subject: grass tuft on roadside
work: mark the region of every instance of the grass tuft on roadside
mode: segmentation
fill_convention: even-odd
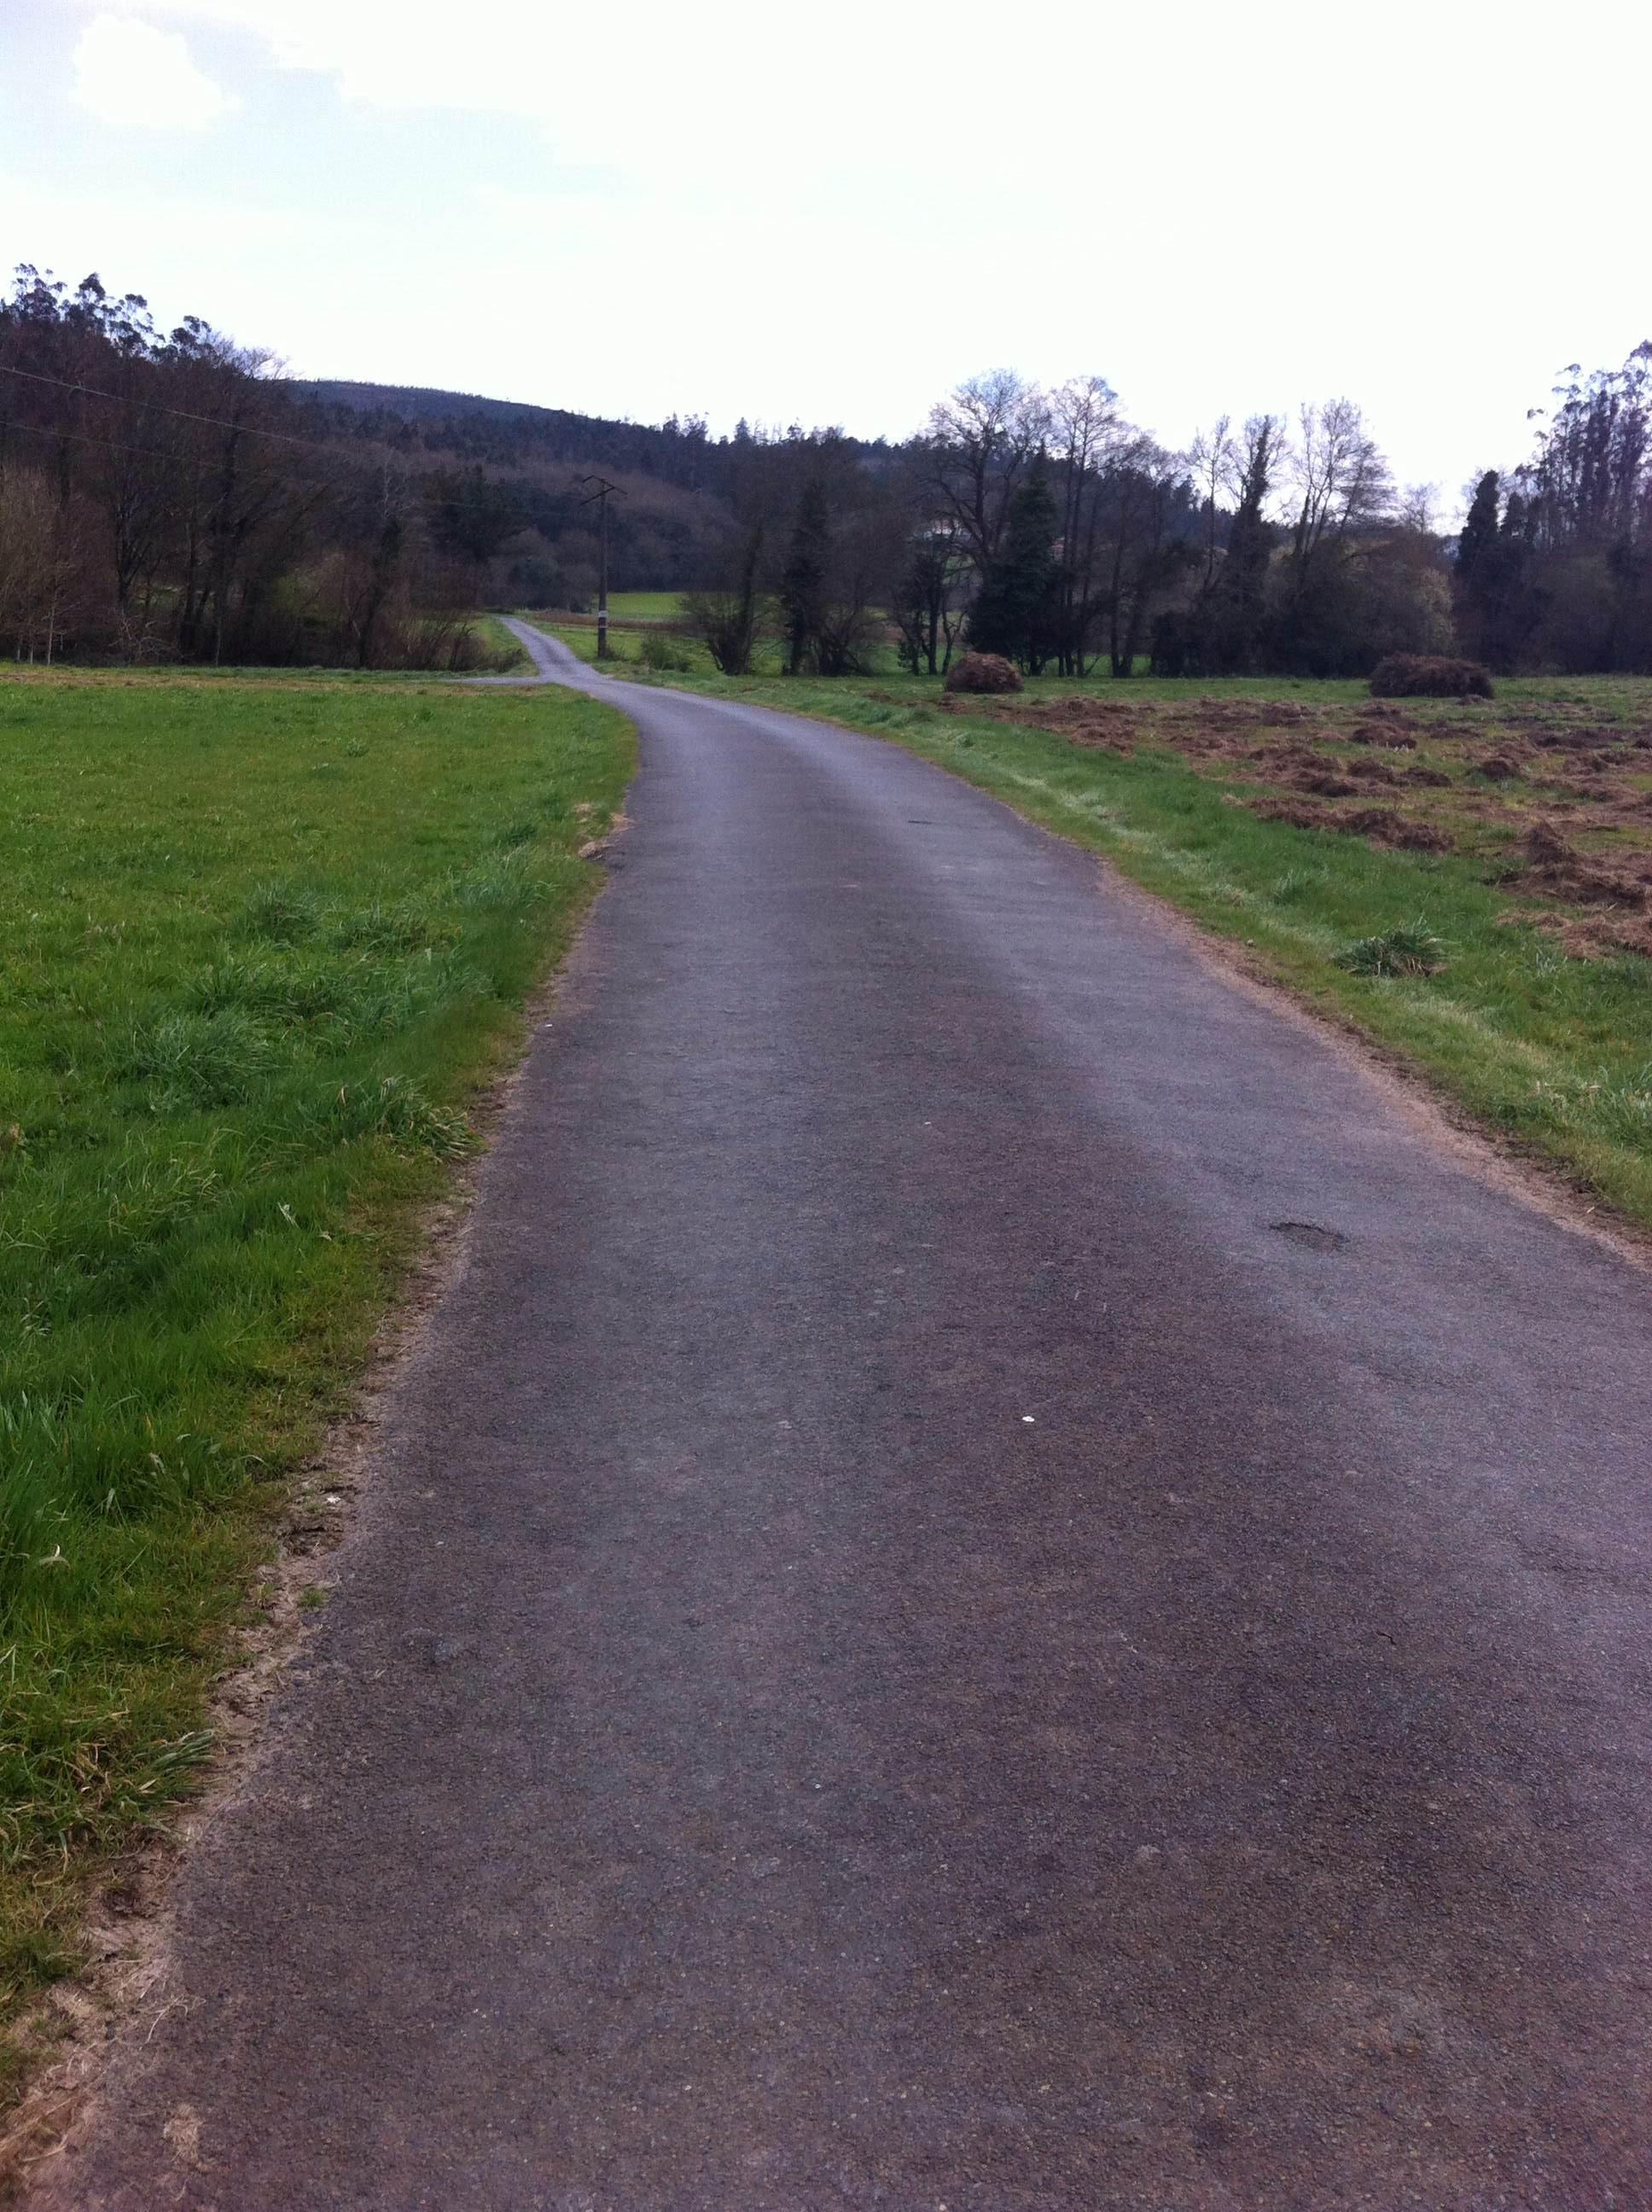
[[[1428,976],[1442,972],[1448,963],[1445,945],[1420,917],[1416,921],[1400,925],[1371,936],[1361,938],[1334,956],[1334,964],[1353,975],[1379,976]]]
[[[74,673],[0,680],[0,750],[8,806],[0,828],[0,2022],[70,1962],[87,1887],[187,1787],[210,1753],[204,1700],[235,1623],[258,1617],[253,1569],[273,1540],[285,1485],[337,1413],[452,1163],[475,1147],[469,1106],[520,1047],[523,1001],[563,948],[599,878],[578,851],[613,818],[631,769],[632,736],[619,714],[568,692],[419,684]]]

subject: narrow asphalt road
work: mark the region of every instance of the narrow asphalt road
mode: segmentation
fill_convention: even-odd
[[[117,2052],[104,2114],[37,2197],[81,2212],[430,2207],[430,2212],[939,2212],[1645,2206],[1652,2203],[1648,1730],[1652,1610],[1652,1280],[1430,1146],[1394,1096],[1305,1027],[1227,982],[1086,858],[893,746],[776,714],[627,687],[643,745],[630,832],[486,1175],[469,1257],[395,1406],[365,1527],[280,1705],[265,1759],[183,1871],[176,2002]]]

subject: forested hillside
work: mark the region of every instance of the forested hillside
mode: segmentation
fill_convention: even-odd
[[[732,453],[752,436],[747,425],[726,441],[709,439],[704,418],[696,416],[648,425],[513,401],[425,388],[322,380],[291,380],[287,388],[309,410],[317,429],[342,439],[374,441],[403,452],[449,453],[466,460],[507,468],[543,461],[624,471],[688,490],[727,491]],[[859,447],[868,457],[887,451],[882,445]]]

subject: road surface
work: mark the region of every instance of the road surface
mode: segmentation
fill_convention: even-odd
[[[1453,1156],[1345,1051],[1224,978],[1088,858],[891,745],[780,714],[632,687],[614,694],[642,732],[633,826],[486,1173],[468,1261],[393,1408],[367,1521],[281,1702],[264,1760],[183,1872],[174,2004],[116,2051],[105,2110],[37,2198],[80,2212],[429,2207],[429,2212],[939,2212],[1643,2206],[1652,2203],[1648,1733],[1652,1613],[1652,1282]],[[542,645],[567,681],[602,684]]]

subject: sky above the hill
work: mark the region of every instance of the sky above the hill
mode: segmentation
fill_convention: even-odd
[[[1652,330],[1643,154],[1652,11],[1581,0],[1563,13],[1505,0],[1397,0],[1370,10],[1308,0],[948,7],[634,1],[614,10],[509,0],[0,0],[0,250],[75,282],[94,268],[112,289],[142,291],[165,323],[191,312],[303,374],[430,385],[654,422],[672,412],[903,436],[964,375],[1002,365],[1042,380],[1101,374],[1135,421],[1175,447],[1212,420],[1345,394],[1358,402],[1402,481],[1436,483],[1448,514],[1473,471],[1519,460],[1560,365],[1613,366]]]

